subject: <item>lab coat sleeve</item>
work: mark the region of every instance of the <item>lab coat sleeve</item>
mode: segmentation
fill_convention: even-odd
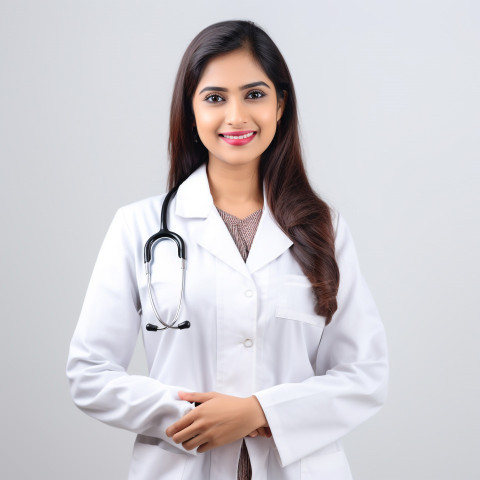
[[[140,326],[140,304],[135,269],[135,259],[138,252],[133,236],[126,223],[122,209],[115,215],[101,249],[89,285],[79,320],[71,342],[67,367],[67,374],[73,399],[76,405],[87,414],[110,425],[164,440],[182,451],[196,455],[196,450],[187,452],[182,446],[174,443],[165,433],[166,428],[194,408],[190,403],[178,399],[178,390],[189,390],[179,386],[166,385],[152,378],[139,375],[129,375],[126,371],[134,349]]]
[[[345,221],[339,215],[335,242],[336,256],[340,272],[340,284],[337,298],[338,308],[329,325],[325,328],[317,353],[315,375],[298,384],[281,384],[255,393],[263,409],[271,430],[282,466],[286,466],[336,441],[377,412],[385,401],[387,392],[388,370],[387,349],[385,332],[371,294],[360,271],[352,238]]]

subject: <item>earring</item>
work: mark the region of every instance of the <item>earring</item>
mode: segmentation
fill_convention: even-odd
[[[198,143],[199,139],[198,134],[198,132],[195,126],[193,126],[192,130],[192,134],[194,143]]]

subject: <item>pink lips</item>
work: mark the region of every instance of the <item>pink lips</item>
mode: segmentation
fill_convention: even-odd
[[[220,137],[230,145],[239,146],[247,144],[256,136],[256,132],[251,130],[247,131],[243,131],[227,132],[220,134]],[[241,136],[243,138],[237,138]]]

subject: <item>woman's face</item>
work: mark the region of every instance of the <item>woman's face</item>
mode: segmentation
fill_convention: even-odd
[[[209,152],[209,162],[224,162],[231,165],[242,165],[253,162],[257,166],[262,154],[270,144],[274,137],[278,121],[283,113],[284,101],[277,98],[274,85],[247,50],[239,50],[213,58],[207,65],[197,87],[192,100],[195,123],[200,139]]]

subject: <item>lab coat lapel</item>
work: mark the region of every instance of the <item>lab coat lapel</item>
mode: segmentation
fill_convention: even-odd
[[[195,239],[198,244],[235,270],[241,273],[247,277],[250,277],[247,267],[237,247],[224,222],[215,207],[210,212],[209,216],[195,228]]]
[[[267,205],[265,204],[264,210],[249,253],[246,264],[249,271],[252,274],[274,260],[290,248],[293,243],[290,239],[280,228],[274,219]]]
[[[235,270],[250,278],[248,270],[225,224],[216,209],[210,192],[206,170],[206,165],[204,164],[191,174],[179,188],[176,198],[176,205],[175,210],[176,214],[182,217],[195,219],[191,224],[191,238],[202,247]]]

